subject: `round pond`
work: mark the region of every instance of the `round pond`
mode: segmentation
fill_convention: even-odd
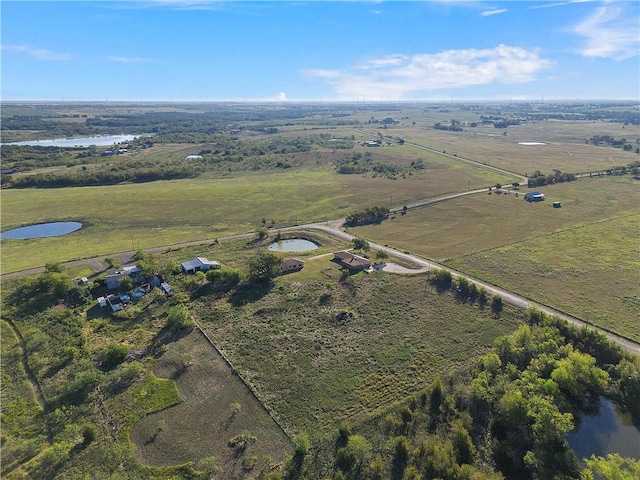
[[[0,233],[0,238],[5,239],[20,239],[41,238],[59,236],[65,235],[81,228],[83,223],[75,222],[53,222],[26,226],[10,230]]]
[[[292,252],[300,252],[313,250],[318,248],[318,245],[310,241],[303,239],[288,239],[284,240],[270,244],[267,248],[269,251]]]

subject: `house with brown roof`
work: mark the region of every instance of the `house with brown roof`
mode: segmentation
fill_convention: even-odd
[[[300,259],[296,258],[288,258],[283,261],[281,266],[283,275],[285,274],[301,270],[304,266],[304,261]]]
[[[360,270],[366,270],[372,266],[372,262],[368,259],[364,257],[357,255],[351,253],[347,251],[340,251],[334,253],[334,257],[333,261],[337,262],[340,265],[351,270],[359,271]]]

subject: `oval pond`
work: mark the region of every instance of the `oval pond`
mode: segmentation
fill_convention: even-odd
[[[599,401],[599,413],[595,415],[583,415],[578,429],[567,434],[566,439],[570,446],[575,452],[578,459],[588,458],[592,455],[605,456],[610,453],[618,453],[623,456],[640,459],[640,430],[629,422],[625,422],[622,416],[617,410],[616,405],[610,400],[600,396]]]
[[[53,222],[26,226],[10,230],[0,233],[0,238],[5,239],[20,239],[41,238],[59,236],[65,235],[81,228],[83,223],[75,222]]]
[[[292,252],[300,252],[313,250],[318,248],[318,245],[310,241],[303,239],[287,239],[279,242],[275,242],[269,245],[267,248],[269,251]]]

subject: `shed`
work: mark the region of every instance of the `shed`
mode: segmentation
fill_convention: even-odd
[[[288,258],[283,261],[281,266],[283,274],[289,273],[301,270],[304,266],[304,261],[300,259],[296,258]]]
[[[161,283],[160,287],[165,294],[165,295],[170,297],[174,295],[174,292],[170,286],[167,282],[162,282],[164,283]]]
[[[194,273],[198,271],[207,271],[213,268],[220,268],[220,264],[215,261],[211,261],[206,258],[202,257],[194,257],[194,258],[185,262],[181,263],[182,270],[186,274],[190,274]]]

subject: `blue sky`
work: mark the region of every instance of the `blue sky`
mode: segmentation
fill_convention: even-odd
[[[264,101],[385,101],[440,100],[639,99],[640,95],[640,2],[571,0],[513,1],[295,1],[223,2],[188,0],[136,1],[42,1],[36,2],[3,0],[1,4],[1,100]]]

